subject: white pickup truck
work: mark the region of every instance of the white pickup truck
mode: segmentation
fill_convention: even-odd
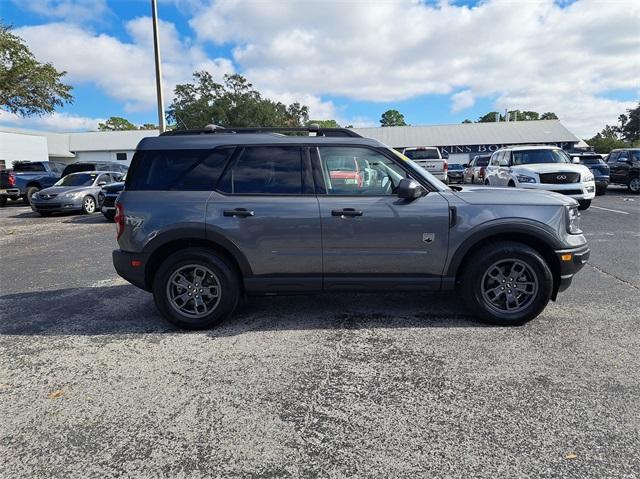
[[[404,148],[402,152],[404,155],[423,168],[440,180],[448,184],[448,163],[446,159],[442,157],[441,153],[437,147],[411,147],[409,148]]]

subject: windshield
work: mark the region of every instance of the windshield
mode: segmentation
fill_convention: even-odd
[[[430,149],[409,150],[405,150],[405,156],[412,160],[421,160],[436,159],[440,159],[437,148],[432,148]]]
[[[386,148],[390,151],[403,161],[408,163],[413,175],[421,177],[431,184],[436,190],[441,191],[447,191],[451,189],[443,183],[424,169],[415,163],[413,161],[403,154],[394,149],[388,147]]]
[[[534,149],[532,150],[518,150],[512,151],[512,164],[515,165],[537,164],[546,163],[571,163],[570,159],[564,151],[557,149]]]
[[[53,186],[88,186],[92,185],[96,178],[98,174],[79,173],[71,174],[64,177]]]
[[[485,157],[487,158],[480,158],[476,159],[475,164],[475,166],[479,167],[483,167],[488,166],[490,157]]]
[[[462,170],[464,169],[462,164],[449,164],[449,170]]]
[[[604,163],[602,159],[600,157],[594,156],[581,156],[583,157],[578,157],[583,164],[588,165],[596,165],[602,163]]]

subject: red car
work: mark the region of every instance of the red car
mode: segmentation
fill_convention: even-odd
[[[335,186],[350,185],[362,187],[364,182],[364,172],[360,166],[356,158],[335,158],[328,161],[327,165],[329,168],[331,181]]]

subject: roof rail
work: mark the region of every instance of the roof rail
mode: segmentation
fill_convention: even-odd
[[[334,137],[362,137],[357,132],[347,128],[322,128],[317,124],[311,124],[306,127],[242,127],[238,128],[230,127],[223,127],[211,124],[201,129],[181,130],[173,130],[164,132],[160,136],[188,135],[207,134],[219,134],[223,133],[230,134],[244,134],[277,133],[281,134],[290,133],[300,133],[315,134],[315,136]]]

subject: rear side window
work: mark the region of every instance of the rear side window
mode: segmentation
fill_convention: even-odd
[[[159,190],[206,191],[213,190],[226,163],[233,152],[233,148],[218,148],[214,150],[147,150],[137,151],[134,155],[127,179],[126,190]]]
[[[26,163],[16,162],[13,166],[14,172],[42,172],[46,171],[45,166],[41,163]]]
[[[236,162],[226,171],[217,188],[224,193],[235,194],[302,194],[302,162],[301,151],[299,147],[267,146],[263,147],[245,147]]]
[[[433,148],[429,149],[406,150],[404,154],[412,160],[423,160],[436,159],[440,159],[437,149]]]

